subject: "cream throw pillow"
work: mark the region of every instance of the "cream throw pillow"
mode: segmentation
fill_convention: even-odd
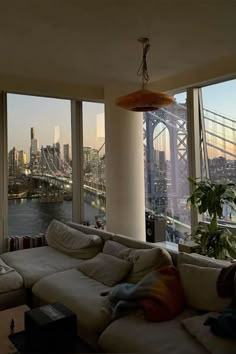
[[[199,267],[194,265],[186,264],[180,264],[178,265],[181,280],[184,290],[187,302],[190,307],[201,310],[222,312],[227,305],[229,305],[232,300],[231,298],[220,298],[217,293],[217,286],[216,288],[217,279],[222,269],[215,268],[203,267]]]
[[[72,257],[76,258],[85,259],[89,259],[97,255],[101,250],[103,246],[103,242],[100,236],[94,235],[86,234],[67,225],[61,222],[54,219],[50,224],[47,229],[46,234],[47,241],[49,246],[54,248]]]
[[[129,262],[106,254],[100,253],[92,259],[83,262],[79,265],[78,269],[86,275],[93,279],[98,281],[106,285],[111,287],[120,282],[128,273],[132,269],[132,264]]]
[[[182,320],[181,323],[184,327],[188,333],[189,333],[199,341],[210,353],[215,354],[236,354],[236,341],[234,340],[226,339],[215,336],[211,331],[209,326],[205,326],[204,323],[208,317],[218,317],[219,313],[212,312],[214,313],[208,313],[204,315],[200,316],[196,316]]]
[[[155,268],[160,268],[163,266],[172,265],[172,261],[171,257],[167,251],[161,248],[157,247],[150,249],[137,249],[129,248],[117,242],[109,240],[104,243],[103,253],[113,255],[111,256],[117,257],[130,262],[133,264],[133,268],[124,281],[132,283],[137,283],[141,280],[150,272]]]

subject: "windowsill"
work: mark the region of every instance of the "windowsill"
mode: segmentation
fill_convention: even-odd
[[[171,242],[167,241],[164,241],[155,243],[157,245],[167,250],[168,251],[172,251],[170,252],[174,253],[178,254],[179,252],[178,248],[178,244]]]

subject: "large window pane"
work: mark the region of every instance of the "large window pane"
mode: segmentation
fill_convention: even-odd
[[[158,216],[164,216],[167,222],[166,231],[166,240],[174,242],[178,242],[185,237],[184,233],[190,231],[190,212],[186,202],[189,195],[188,174],[187,130],[187,118],[186,93],[175,95],[175,103],[164,109],[144,114],[144,121],[145,137],[144,141],[145,153],[145,172],[146,210]]]
[[[84,177],[84,221],[90,223],[99,225],[105,225],[106,211],[106,192],[105,169],[105,149],[104,104],[83,102],[83,137]]]
[[[201,112],[203,117],[202,124],[203,141],[202,145],[203,167],[203,177],[209,177],[214,183],[236,183],[236,102],[235,98],[236,90],[236,80],[229,81],[209,86],[202,88],[202,108]],[[236,223],[236,213],[228,207],[226,205],[223,211],[224,221]]]
[[[8,116],[8,152],[9,179],[8,196],[9,200],[8,205],[8,225],[9,235],[19,235],[34,234],[45,231],[51,220],[55,218],[65,222],[71,220],[72,209],[71,154],[71,125],[70,101],[56,99],[19,95],[7,94]]]

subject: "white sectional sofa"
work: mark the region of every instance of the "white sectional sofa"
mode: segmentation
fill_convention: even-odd
[[[177,252],[168,253],[164,250],[165,262],[170,262],[179,267],[178,262],[183,264],[184,272],[182,278],[187,294],[187,305],[183,312],[172,320],[163,322],[153,322],[145,320],[142,316],[132,313],[114,320],[105,305],[106,297],[100,296],[102,292],[110,290],[111,286],[103,284],[103,274],[87,275],[78,269],[89,259],[95,259],[104,249],[104,245],[108,241],[113,241],[119,251],[125,252],[128,246],[129,250],[129,257],[134,249],[135,258],[129,258],[134,260],[136,265],[132,264],[132,271],[120,281],[126,281],[135,269],[135,276],[139,276],[147,272],[151,265],[151,259],[158,250],[155,245],[137,241],[121,235],[117,235],[78,224],[68,223],[69,229],[64,233],[58,230],[61,237],[48,239],[49,246],[6,253],[1,255],[0,263],[13,267],[13,271],[0,276],[0,308],[13,306],[29,300],[29,293],[37,304],[61,302],[77,314],[78,322],[78,334],[97,351],[119,353],[155,352],[159,354],[202,354],[210,352],[214,354],[236,354],[236,342],[223,340],[213,336],[208,327],[203,326],[203,317],[206,312],[217,310],[227,304],[227,300],[215,299],[217,290],[209,299],[206,293],[211,294],[213,282],[221,268],[229,264],[225,262],[221,262],[197,255],[182,254],[180,258]],[[198,287],[204,278],[208,279],[205,289],[198,289],[199,296],[194,289],[195,279]],[[108,269],[104,269],[104,278],[110,275],[114,284],[114,275],[108,265]],[[85,238],[77,242],[77,229],[79,234],[87,237],[91,241],[87,242]],[[141,256],[137,258],[137,250],[150,250],[155,249],[151,254],[140,251]],[[137,263],[146,257],[147,267],[140,268],[143,263]],[[188,280],[192,288],[194,292],[189,291],[186,287]],[[49,230],[49,235],[56,231],[55,224],[53,230]],[[161,265],[161,261],[157,257],[156,262]],[[8,285],[3,286],[4,281],[3,276]],[[210,310],[203,308],[209,306]],[[5,301],[9,297],[11,301]],[[193,279],[192,274],[196,274]],[[98,280],[100,276],[102,281]],[[202,274],[206,274],[205,278]]]

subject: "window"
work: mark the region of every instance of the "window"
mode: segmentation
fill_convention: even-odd
[[[71,130],[70,123],[71,119],[70,106],[70,101],[55,99],[11,94],[7,94],[8,116],[8,170],[9,174],[8,193],[8,235],[23,235],[35,233],[44,232],[52,219],[55,218],[65,222],[71,220],[72,208],[72,181],[71,176],[72,172],[71,163]]]
[[[175,103],[163,109],[153,112],[144,113],[144,123],[145,137],[144,141],[145,155],[145,195],[146,211],[159,216],[165,216],[167,221],[166,232],[166,240],[173,242],[178,242],[185,237],[184,233],[190,231],[190,212],[186,202],[189,195],[188,174],[187,128],[187,117],[186,92],[175,95]]]
[[[106,206],[106,191],[105,168],[105,137],[104,104],[83,102],[83,157],[84,163],[83,167],[84,171],[84,221],[93,224],[105,224]]]
[[[236,183],[236,103],[235,99],[236,87],[236,80],[233,80],[205,87],[201,89],[202,99],[202,103],[200,112],[202,120],[202,175],[205,177],[209,177],[214,183]],[[225,206],[223,213],[224,221],[236,223],[236,213],[227,206]]]

